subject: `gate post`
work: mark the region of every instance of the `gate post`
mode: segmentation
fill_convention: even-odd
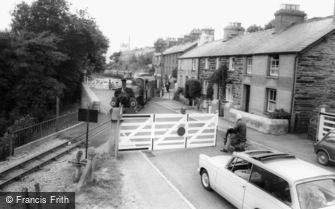
[[[120,126],[120,120],[122,116],[122,107],[120,108],[113,108],[112,111],[111,124],[112,132],[112,136],[110,139],[110,154],[112,154],[113,148],[112,150],[113,143],[114,145],[114,153],[116,160],[118,156],[119,132]],[[113,142],[114,140],[114,143]]]
[[[154,144],[155,130],[155,114],[151,114],[152,121],[151,126],[151,150],[155,149],[154,148]]]
[[[318,134],[317,135],[317,141],[321,140],[321,139],[323,136],[323,131],[324,121],[324,117],[323,113],[325,113],[326,112],[325,107],[321,107],[320,109],[319,118],[317,130]]]

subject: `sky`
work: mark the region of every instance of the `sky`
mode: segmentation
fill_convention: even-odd
[[[295,4],[299,4],[301,10],[307,13],[307,18],[328,16],[333,14],[334,10],[334,0],[227,0],[67,0],[71,5],[71,10],[74,11],[78,9],[87,9],[89,15],[95,19],[100,29],[109,40],[109,46],[108,55],[120,50],[120,45],[129,41],[131,48],[138,48],[152,45],[158,38],[179,37],[188,33],[194,28],[200,28],[209,27],[215,29],[215,39],[221,39],[223,36],[223,28],[231,22],[241,22],[242,26],[246,28],[253,24],[264,26],[269,21],[274,18],[274,13],[280,8],[280,4],[286,3]],[[11,17],[10,13],[18,3],[22,2],[22,0],[1,0],[0,7],[0,30],[9,29],[10,27]],[[24,0],[29,3],[35,0]]]

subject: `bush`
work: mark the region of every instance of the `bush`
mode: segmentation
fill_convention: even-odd
[[[185,98],[189,99],[189,105],[192,105],[192,100],[196,99],[197,98],[201,97],[201,93],[202,87],[200,81],[195,79],[190,79],[186,81],[185,88]]]
[[[290,114],[283,109],[275,109],[275,111],[270,113],[265,114],[270,118],[273,119],[290,119]]]
[[[180,94],[184,95],[184,88],[180,87],[179,86],[175,93],[173,99],[174,100],[179,100],[179,98]]]
[[[186,81],[185,88],[185,97],[190,99],[194,99],[201,96],[201,91],[202,89],[200,81],[195,79],[190,79]]]
[[[213,98],[214,90],[213,89],[213,85],[212,84],[208,85],[208,86],[206,90],[207,99],[208,99],[212,100]]]

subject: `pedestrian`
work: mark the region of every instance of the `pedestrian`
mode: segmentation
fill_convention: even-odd
[[[237,114],[236,117],[236,123],[234,128],[229,128],[226,133],[226,135],[224,139],[224,146],[222,150],[220,151],[224,152],[243,151],[245,150],[246,142],[246,125],[244,121],[242,120],[242,116],[239,114]]]
[[[166,87],[166,91],[169,92],[170,84],[169,80],[168,82],[167,80],[165,87]]]

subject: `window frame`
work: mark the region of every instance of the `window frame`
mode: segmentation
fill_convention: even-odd
[[[220,58],[216,58],[216,69],[219,69],[220,65]]]
[[[280,64],[280,56],[278,55],[271,55],[269,58],[269,75],[274,77],[278,77],[279,76]]]
[[[291,207],[293,203],[292,192],[292,187],[289,183],[288,181],[277,175],[257,165],[253,164],[252,165],[250,176],[248,182],[252,185],[258,188],[269,195],[276,199],[282,203],[286,205]],[[271,174],[272,176],[284,181],[287,185],[289,189],[289,198],[290,198],[289,202],[284,200],[262,187],[252,182],[252,176],[254,172],[256,172],[260,175],[262,176],[258,171],[255,171],[255,169],[259,169],[263,171],[263,175],[264,176]],[[274,178],[271,178],[271,180],[274,180]],[[264,175],[266,173],[268,174]],[[274,187],[269,187],[272,188]]]
[[[252,74],[252,70],[253,58],[252,56],[248,56],[247,58],[246,56],[246,73],[247,75],[251,75]],[[251,61],[251,63],[248,62]]]
[[[198,64],[198,59],[192,59],[192,66],[191,71],[194,72],[197,70]]]
[[[233,85],[230,84],[226,85],[226,96],[225,94],[226,98],[225,97],[226,101],[229,101],[227,102],[233,103],[233,98],[234,100],[233,93]],[[229,88],[231,93],[230,95],[229,93]]]
[[[207,58],[205,58],[205,65],[204,69],[209,69],[209,59]]]
[[[227,70],[231,71],[235,71],[235,59],[237,58],[233,57],[229,57],[229,69]]]
[[[277,103],[276,100],[277,102],[277,91],[276,89],[268,88],[266,90],[267,97],[265,98],[267,98],[266,105],[266,111],[270,113],[275,111]],[[270,109],[270,108],[274,106],[274,109]],[[272,98],[270,98],[274,95],[274,99]],[[273,93],[274,91],[274,93],[275,94],[270,94]]]
[[[203,80],[202,81],[202,93],[203,95],[207,95],[207,89],[209,85],[209,80],[205,79]]]

